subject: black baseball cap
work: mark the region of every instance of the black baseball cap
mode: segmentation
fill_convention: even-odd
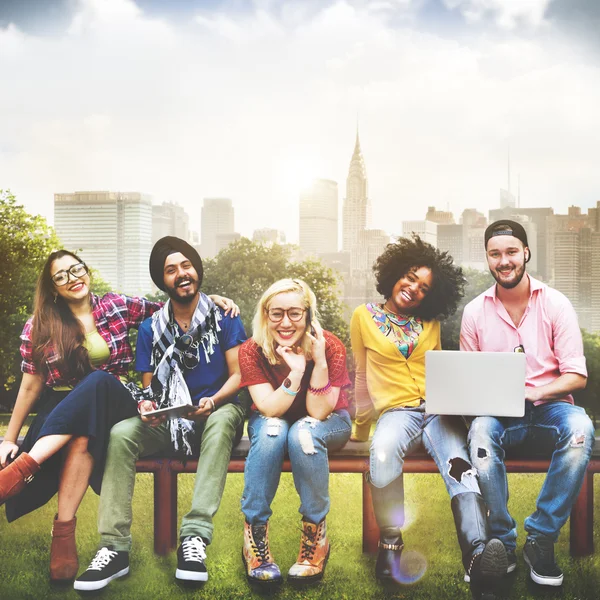
[[[525,262],[529,262],[531,255],[531,250],[528,245],[527,235],[523,226],[518,222],[506,219],[502,219],[494,222],[487,227],[484,234],[484,243],[486,250],[488,242],[492,237],[501,236],[513,236],[520,240],[529,251],[528,256]]]

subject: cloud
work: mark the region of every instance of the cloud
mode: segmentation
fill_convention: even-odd
[[[536,28],[545,23],[544,16],[552,0],[443,0],[445,5],[450,9],[458,9],[470,23],[476,23],[487,17],[491,17],[499,27],[506,29],[513,29],[520,25]]]
[[[389,9],[405,14],[418,9],[418,3],[374,7],[360,2],[306,3],[258,3],[250,10],[202,9],[184,23],[147,10],[130,0],[81,0],[70,24],[61,35],[43,37],[24,33],[13,25],[0,30],[0,76],[12,86],[0,98],[0,113],[11,117],[0,121],[0,187],[10,187],[29,208],[52,217],[53,193],[77,190],[108,189],[149,193],[156,199],[181,202],[192,215],[192,227],[199,230],[199,214],[203,196],[230,196],[234,201],[238,230],[247,235],[263,225],[284,229],[291,240],[297,239],[298,193],[292,186],[309,164],[315,175],[336,179],[343,199],[358,114],[376,226],[397,233],[402,220],[423,218],[428,205],[449,206],[458,214],[467,206],[485,210],[498,204],[498,189],[506,184],[506,151],[510,142],[514,173],[521,172],[523,204],[542,206],[592,205],[599,198],[598,143],[588,132],[600,128],[600,118],[593,102],[600,90],[600,75],[596,63],[582,63],[564,40],[525,34],[519,28],[499,37],[473,23],[474,36],[467,39],[433,33],[411,23],[391,21]]]

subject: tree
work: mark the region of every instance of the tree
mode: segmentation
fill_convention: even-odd
[[[9,191],[0,190],[0,254],[2,258],[0,265],[0,404],[9,404],[12,396],[10,392],[20,378],[19,336],[25,322],[31,313],[36,282],[44,262],[50,252],[59,246],[59,242],[53,229],[48,225],[43,217],[30,215]]]
[[[450,317],[442,322],[441,328],[442,346],[443,350],[459,350],[459,345],[460,331],[463,309],[469,302],[491,286],[494,281],[489,271],[481,271],[473,269],[465,269],[464,274],[467,281],[465,288],[465,294],[458,307],[457,311]]]
[[[204,276],[202,288],[206,293],[217,293],[233,298],[240,307],[242,320],[249,335],[252,330],[252,320],[258,301],[265,290],[274,282],[283,278],[301,278],[310,286],[315,293],[322,326],[336,335],[347,345],[349,340],[348,326],[343,316],[340,295],[340,281],[337,275],[318,260],[312,259],[296,262],[291,260],[291,251],[288,247],[275,244],[270,248],[243,238],[221,251],[214,259],[204,260]]]
[[[574,393],[576,404],[585,408],[596,426],[596,420],[597,414],[600,408],[600,335],[590,333],[585,330],[582,330],[583,341],[584,345],[584,354],[586,358],[586,364],[588,372],[588,381],[585,389]]]

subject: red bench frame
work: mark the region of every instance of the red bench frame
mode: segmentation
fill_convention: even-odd
[[[148,458],[137,461],[137,471],[154,473],[154,549],[157,554],[163,555],[176,548],[178,527],[177,520],[177,478],[180,473],[195,473],[198,460],[189,460],[184,464],[181,460],[165,458]],[[363,553],[373,553],[377,551],[379,532],[374,516],[371,494],[364,475],[369,469],[368,444],[349,442],[344,449],[329,456],[330,473],[363,473],[362,493],[363,507]],[[597,447],[595,455],[589,463],[582,487],[570,515],[570,554],[575,557],[590,555],[594,552],[593,531],[594,498],[593,475],[600,472],[600,460]],[[507,459],[506,464],[508,473],[546,473],[550,463],[549,459]],[[437,466],[431,458],[423,455],[416,455],[405,458],[403,473],[438,473]],[[243,473],[246,457],[241,455],[235,448],[227,472],[232,473]],[[291,472],[290,460],[284,460],[283,472]]]

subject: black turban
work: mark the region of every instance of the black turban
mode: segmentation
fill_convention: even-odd
[[[203,274],[203,267],[201,258],[197,251],[187,242],[179,238],[172,236],[167,236],[158,240],[155,244],[151,252],[149,263],[150,274],[154,283],[160,290],[165,291],[164,278],[164,266],[166,258],[171,254],[179,252],[190,260],[198,275],[199,286],[202,284]]]

